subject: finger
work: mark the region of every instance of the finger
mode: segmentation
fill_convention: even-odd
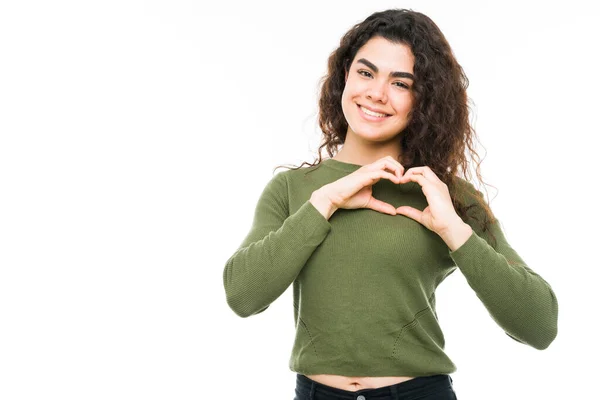
[[[440,184],[445,184],[431,168],[427,166],[421,166],[419,167],[414,167],[410,169],[407,173],[412,171],[418,174],[420,173],[420,174],[433,183]]]
[[[411,168],[402,178],[402,182],[414,181],[418,183],[422,186],[424,186],[427,182],[427,178],[425,178],[422,174],[418,173],[416,173]]]
[[[418,222],[422,221],[421,220],[422,211],[420,211],[412,207],[408,206],[402,206],[395,209],[396,213],[402,215],[406,216]]]
[[[423,175],[423,167],[412,167],[405,172],[404,176],[408,176],[413,174],[422,175]]]
[[[401,176],[397,175],[401,172],[398,170],[393,173],[391,173],[386,171],[382,171],[384,172],[384,177],[395,183],[399,183],[401,178]]]
[[[395,215],[397,214],[396,211],[395,207],[390,204],[374,198],[372,197],[369,201],[366,207],[374,210],[377,211],[388,214]]]
[[[376,169],[386,168],[394,172],[394,174],[400,178],[404,173],[404,167],[390,156],[386,156],[372,164]]]
[[[404,166],[391,156],[388,156],[383,159],[387,162],[386,165],[390,165],[387,163],[391,163],[393,167],[393,168],[390,169],[393,169],[396,173],[400,178],[405,172],[405,170]]]
[[[371,171],[366,175],[368,176],[370,180],[369,184],[373,184],[378,181],[382,178],[385,178],[390,180],[396,183],[400,183],[400,178],[395,175],[395,174],[388,172],[384,170],[373,170],[375,171]]]

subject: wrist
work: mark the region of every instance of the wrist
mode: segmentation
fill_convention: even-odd
[[[326,194],[321,188],[314,191],[311,196],[309,201],[313,204],[318,211],[328,220],[334,212],[338,209],[329,198]]]
[[[439,234],[451,251],[455,251],[465,243],[469,238],[472,234],[472,228],[459,217],[458,217],[456,221],[452,223],[449,227]]]

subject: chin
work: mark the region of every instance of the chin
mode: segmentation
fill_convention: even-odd
[[[376,142],[388,142],[393,139],[398,135],[396,134],[386,133],[366,131],[361,130],[357,132],[356,131],[355,135],[369,141]]]
[[[361,124],[359,128],[355,130],[351,128],[355,135],[373,140],[380,141],[386,141],[390,140],[395,137],[403,131],[405,127],[394,129],[390,129],[388,126],[387,129],[383,129],[371,126],[365,126]]]

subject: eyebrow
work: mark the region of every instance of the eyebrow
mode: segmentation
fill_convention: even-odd
[[[397,78],[408,78],[413,80],[414,81],[415,79],[413,74],[406,72],[394,71],[390,73],[390,77]],[[361,63],[365,65],[370,68],[377,73],[379,70],[377,66],[376,66],[371,62],[363,58],[362,58],[357,61],[357,63]]]

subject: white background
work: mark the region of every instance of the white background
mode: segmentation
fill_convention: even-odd
[[[261,315],[239,319],[226,304],[222,275],[224,266],[250,228],[256,202],[275,166],[313,160],[320,138],[316,121],[318,81],[325,72],[327,56],[336,48],[343,33],[375,11],[396,7],[412,8],[430,16],[444,32],[470,81],[468,93],[473,105],[472,122],[485,149],[480,150],[484,180],[500,190],[489,188],[492,209],[502,222],[508,240],[528,264],[551,284],[559,300],[559,335],[549,348],[541,352],[511,340],[494,322],[460,273],[452,274],[437,290],[438,315],[446,337],[446,350],[459,369],[452,375],[459,400],[592,398],[597,391],[598,337],[596,329],[599,234],[597,170],[598,105],[598,16],[588,1],[550,2],[509,1],[495,2],[428,1],[298,2],[231,1],[207,6],[200,1],[2,1],[0,14],[0,399],[293,399],[296,375],[287,368],[294,335],[291,287]]]

